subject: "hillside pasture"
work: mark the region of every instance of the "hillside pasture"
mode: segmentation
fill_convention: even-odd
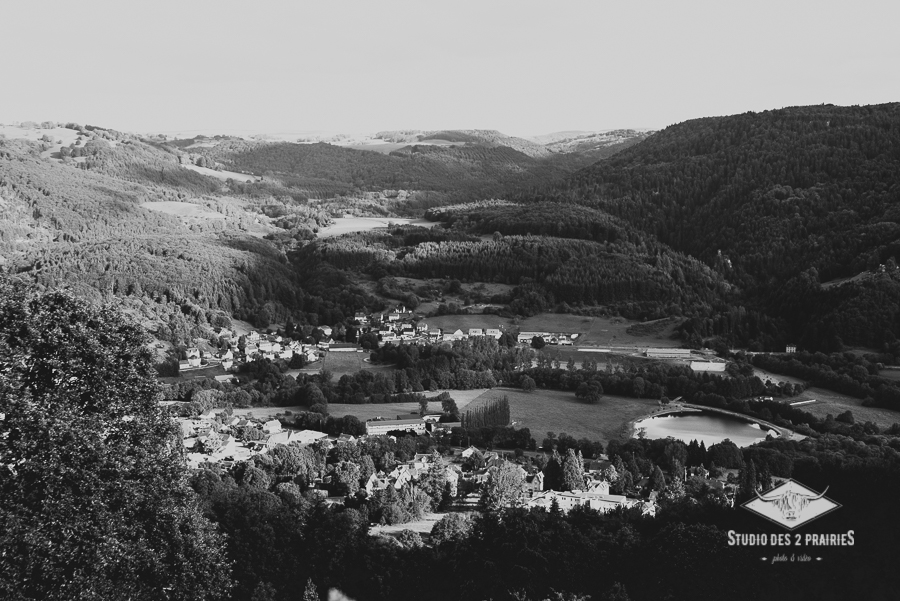
[[[354,232],[367,231],[379,228],[386,228],[391,223],[398,225],[412,225],[429,228],[438,225],[438,222],[433,222],[422,219],[367,217],[340,217],[334,219],[332,225],[321,229],[318,233],[319,238],[332,237]]]
[[[892,369],[885,369],[879,371],[878,376],[893,380],[900,380],[900,370]]]
[[[516,428],[527,427],[539,444],[548,432],[565,433],[574,437],[600,441],[606,446],[610,440],[624,440],[630,435],[629,422],[658,410],[658,401],[650,399],[637,399],[607,395],[596,406],[579,401],[572,392],[538,389],[531,393],[510,389],[491,389],[480,396],[466,408],[471,409],[487,405],[490,401],[505,396],[509,399],[511,417]]]
[[[140,206],[146,209],[163,213],[181,218],[224,219],[227,217],[223,214],[198,204],[184,202],[170,201],[159,201],[155,202],[144,202]]]
[[[758,377],[763,383],[770,381],[776,385],[781,383],[800,384],[805,384],[804,380],[795,377],[778,374],[760,369],[761,368],[753,367],[753,375]]]
[[[446,315],[426,318],[425,320],[429,328],[442,328],[445,333],[451,333],[457,329],[461,330],[465,333],[472,328],[496,328],[501,327],[505,329],[510,326],[510,320],[493,314],[475,314],[471,315]]]
[[[662,347],[677,347],[681,346],[681,341],[672,337],[681,320],[676,318],[667,318],[650,322],[639,322],[618,317],[596,317],[591,319],[590,325],[585,334],[575,341],[578,345],[593,346],[639,346]]]
[[[73,145],[78,139],[89,140],[91,136],[82,134],[76,130],[61,127],[47,128],[39,128],[8,125],[0,125],[0,136],[9,139],[20,139],[35,142],[41,142],[41,138],[46,135],[52,138],[52,142],[48,143],[48,149],[41,153],[42,158],[58,158],[61,147]],[[116,146],[114,141],[106,140],[112,146]]]
[[[795,407],[798,409],[812,414],[819,418],[824,418],[829,414],[835,417],[848,410],[852,411],[855,421],[859,423],[870,421],[876,424],[881,428],[886,428],[895,423],[900,423],[900,412],[876,407],[864,407],[861,399],[848,396],[821,388],[811,387],[799,395],[784,401],[789,403],[815,399],[817,402]]]
[[[226,181],[230,179],[243,182],[254,182],[256,178],[252,175],[229,171],[212,169],[189,164],[183,164],[182,167],[196,172],[205,175],[209,176],[222,181]]]

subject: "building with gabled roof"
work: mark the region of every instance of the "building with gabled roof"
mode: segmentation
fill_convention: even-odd
[[[421,418],[413,419],[381,420],[372,420],[366,422],[366,435],[384,435],[389,432],[397,430],[401,431],[408,430],[412,431],[417,434],[423,434],[427,431],[425,421]]]

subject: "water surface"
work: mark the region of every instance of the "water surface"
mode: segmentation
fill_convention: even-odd
[[[727,415],[713,412],[685,412],[646,418],[635,423],[635,436],[643,427],[646,437],[651,439],[672,437],[688,444],[691,440],[703,441],[707,447],[720,442],[727,438],[740,447],[748,446],[765,439],[767,433],[777,437],[775,432],[750,421]]]

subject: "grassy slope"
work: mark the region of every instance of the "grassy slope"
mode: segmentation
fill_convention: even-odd
[[[846,411],[851,410],[857,422],[871,421],[884,429],[895,423],[900,423],[900,413],[886,409],[873,407],[866,407],[862,406],[862,400],[817,387],[811,387],[798,396],[791,398],[788,402],[795,402],[816,399],[815,403],[799,406],[798,409],[808,412],[820,418],[824,418],[829,414],[836,416]]]

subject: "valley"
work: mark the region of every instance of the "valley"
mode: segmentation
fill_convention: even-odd
[[[192,489],[208,518],[233,537],[264,523],[305,524],[292,544],[307,544],[313,533],[329,543],[345,527],[348,547],[391,562],[397,549],[423,560],[458,543],[440,542],[447,521],[475,511],[478,525],[505,511],[529,519],[556,502],[560,520],[625,520],[646,546],[662,535],[641,531],[654,515],[682,526],[698,514],[736,528],[733,507],[781,477],[817,482],[825,470],[843,500],[852,489],[857,461],[892,462],[900,429],[900,340],[900,277],[894,193],[900,108],[810,107],[690,121],[658,131],[563,132],[525,139],[490,130],[407,130],[360,136],[271,136],[201,135],[190,138],[132,134],[96,126],[47,122],[0,127],[0,283],[11,291],[0,303],[13,312],[70,310],[100,328],[106,316],[152,353],[143,356],[148,407],[177,423]],[[635,422],[688,407],[770,424],[795,436],[750,445],[644,437]],[[256,572],[237,575],[240,599],[265,598]],[[286,551],[271,561],[282,576],[297,555]],[[496,491],[501,476],[517,483],[513,493]],[[359,595],[367,589],[334,577]],[[789,167],[772,173],[772,156]],[[52,353],[53,345],[40,343],[34,353]]]

